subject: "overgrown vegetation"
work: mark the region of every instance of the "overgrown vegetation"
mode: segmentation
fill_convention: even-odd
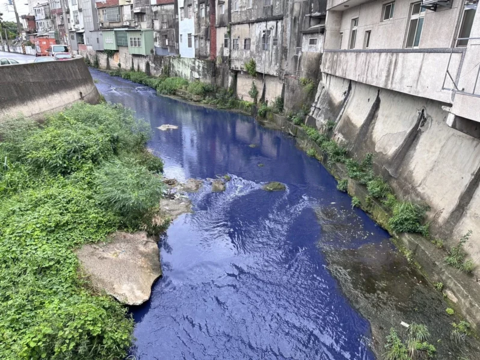
[[[447,252],[448,255],[445,258],[445,262],[449,265],[464,272],[468,274],[474,270],[475,266],[471,260],[465,260],[467,255],[464,249],[464,245],[470,237],[473,231],[468,231],[460,240],[458,244],[450,248]]]
[[[338,190],[343,192],[347,192],[348,186],[348,179],[343,179],[338,182],[337,187]]]
[[[421,324],[412,323],[408,328],[405,340],[402,340],[394,328],[390,328],[390,333],[386,338],[387,342],[385,346],[386,351],[385,356],[385,360],[412,360],[433,358],[436,353],[436,348],[431,344],[427,342],[430,337],[430,334],[427,327]]]
[[[310,97],[314,95],[315,93],[315,83],[312,79],[304,78],[300,78],[299,80],[302,87],[305,93]]]
[[[0,170],[0,299],[4,307],[0,314],[0,359],[124,359],[131,342],[133,323],[125,308],[109,297],[93,293],[79,275],[77,258],[73,250],[82,244],[105,241],[108,235],[119,229],[130,230],[148,229],[154,232],[155,228],[150,222],[162,192],[161,178],[153,172],[161,171],[162,163],[144,150],[145,143],[149,135],[148,127],[134,119],[131,112],[119,106],[78,104],[50,117],[42,125],[19,119],[1,125],[0,155],[4,163]]]
[[[465,342],[466,338],[471,334],[471,327],[470,323],[467,322],[462,320],[458,324],[454,322],[452,323],[453,329],[451,333],[451,338],[457,343],[461,343]]]
[[[399,202],[394,206],[393,211],[393,216],[389,219],[389,224],[392,230],[398,233],[402,233],[406,232],[411,233],[419,233],[427,237],[428,237],[428,225],[423,225],[422,223],[424,219],[426,210],[422,207],[416,204],[406,201],[408,202]]]
[[[259,95],[258,89],[254,81],[252,81],[252,84],[250,89],[248,93],[251,98],[253,99],[255,104],[257,103],[258,99],[258,93]]]

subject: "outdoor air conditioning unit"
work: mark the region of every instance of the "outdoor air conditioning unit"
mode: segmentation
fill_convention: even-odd
[[[452,1],[450,0],[422,0],[421,7],[429,10],[436,11],[437,11],[438,6],[439,7],[446,9],[450,9],[452,6]]]

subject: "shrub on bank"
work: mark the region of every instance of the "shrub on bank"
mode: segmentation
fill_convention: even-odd
[[[178,77],[170,77],[172,78],[167,78],[159,83],[156,89],[159,94],[166,95],[173,95],[177,92],[176,91],[184,87],[188,86],[188,81],[182,78]]]
[[[0,313],[0,359],[124,359],[131,344],[133,321],[124,307],[110,297],[93,293],[79,276],[78,261],[73,249],[83,244],[106,240],[107,235],[119,229],[137,230],[145,227],[144,220],[148,219],[160,200],[162,186],[159,177],[148,169],[159,170],[161,162],[151,160],[150,155],[145,154],[144,146],[149,134],[145,125],[135,120],[130,112],[119,106],[78,104],[61,113],[53,115],[41,127],[32,122],[20,121],[17,128],[10,123],[1,125],[0,157],[5,160],[0,169],[0,300],[5,308]]]

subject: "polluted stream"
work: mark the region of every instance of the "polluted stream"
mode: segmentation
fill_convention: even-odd
[[[154,284],[150,301],[139,307],[130,308],[135,321],[134,342],[130,357],[139,360],[162,359],[345,359],[355,360],[384,359],[385,338],[393,326],[402,337],[406,331],[401,322],[426,324],[431,334],[429,342],[437,347],[437,359],[480,359],[477,341],[470,337],[462,345],[451,340],[452,323],[460,320],[446,313],[447,304],[440,291],[435,291],[392,245],[388,234],[360,209],[352,209],[350,196],[336,189],[336,181],[319,162],[296,147],[295,140],[280,131],[261,127],[253,118],[236,113],[200,107],[157,95],[154,90],[95,70],[91,71],[100,92],[108,102],[123,104],[134,111],[136,116],[150,123],[153,135],[148,145],[150,151],[163,159],[165,176],[183,182],[190,178],[201,179],[203,184],[198,192],[189,195],[193,212],[182,215],[173,222],[159,243],[163,277]],[[231,177],[224,192],[212,192],[211,179],[227,175]],[[286,191],[267,192],[261,188],[271,180],[286,184]],[[170,129],[158,130],[162,125],[174,125]]]

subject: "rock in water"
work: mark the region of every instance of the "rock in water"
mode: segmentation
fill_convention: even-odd
[[[93,286],[100,291],[104,291],[125,305],[141,305],[149,299],[151,294],[151,288],[156,279],[162,275],[161,271],[158,244],[144,232],[140,232],[132,234],[121,232],[116,232],[111,237],[111,242],[99,244],[88,244],[83,246],[76,252],[84,272],[89,278]]]
[[[183,185],[182,183],[179,189],[188,193],[194,193],[196,192],[202,187],[203,183],[201,180],[193,179],[188,179]]]
[[[283,184],[279,182],[271,182],[263,186],[263,190],[270,191],[284,191],[286,190],[286,186]]]
[[[212,192],[221,192],[225,191],[226,187],[225,183],[222,180],[218,179],[212,181]]]

